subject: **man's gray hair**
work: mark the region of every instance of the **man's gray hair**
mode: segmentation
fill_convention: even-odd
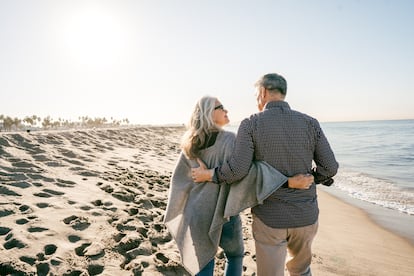
[[[274,73],[270,73],[261,77],[255,84],[256,87],[263,87],[268,90],[271,91],[277,90],[278,91],[283,95],[285,96],[287,92],[287,83],[285,79],[281,75]]]

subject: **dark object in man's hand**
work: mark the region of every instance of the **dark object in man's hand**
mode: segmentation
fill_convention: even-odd
[[[321,184],[326,186],[330,186],[334,183],[334,179],[331,177],[327,177],[320,174],[315,171],[317,170],[312,170],[312,175],[314,176],[314,180],[315,184]]]

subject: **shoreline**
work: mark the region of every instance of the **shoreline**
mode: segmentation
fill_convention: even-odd
[[[374,223],[387,230],[401,237],[414,246],[414,216],[400,212],[396,210],[387,208],[368,202],[353,198],[346,193],[342,191],[334,186],[331,187],[320,187],[319,191],[321,190],[333,196],[339,200],[356,207],[367,214],[367,215]]]
[[[314,254],[312,262],[312,270],[315,275],[400,275],[413,275],[414,271],[414,246],[403,237],[389,230],[384,228],[373,220],[366,211],[342,200],[341,199],[318,187],[318,194],[320,211],[319,222],[319,229],[313,244],[313,250]]]

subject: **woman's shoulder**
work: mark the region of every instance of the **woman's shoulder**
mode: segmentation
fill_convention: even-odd
[[[229,131],[225,130],[221,130],[220,133],[220,134],[223,139],[235,139],[236,135],[234,132]]]
[[[232,144],[234,143],[236,139],[236,135],[234,132],[223,130],[221,130],[218,135],[217,140],[220,143],[218,144],[227,145]]]

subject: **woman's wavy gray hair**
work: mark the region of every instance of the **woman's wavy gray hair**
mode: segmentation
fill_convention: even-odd
[[[189,122],[187,126],[187,130],[184,135],[181,143],[181,147],[184,153],[188,158],[193,159],[199,157],[199,153],[205,143],[207,138],[210,133],[221,129],[216,124],[213,119],[213,114],[217,98],[209,96],[204,96],[197,102],[194,108]]]

